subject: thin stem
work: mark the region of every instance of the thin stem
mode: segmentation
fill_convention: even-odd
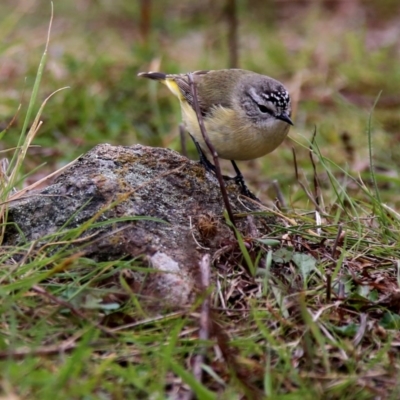
[[[197,117],[201,133],[206,144],[212,156],[215,167],[215,171],[220,187],[221,192],[226,209],[230,220],[234,226],[236,226],[233,214],[227,193],[220,166],[219,161],[218,155],[214,147],[210,141],[204,125],[200,110],[197,94],[197,91],[192,72],[187,74],[192,93],[193,99],[193,107]]]

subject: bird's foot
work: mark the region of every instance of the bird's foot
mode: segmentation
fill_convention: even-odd
[[[235,161],[231,160],[232,165],[236,173],[236,177],[232,178],[234,179],[236,184],[241,188],[241,193],[245,196],[256,201],[261,203],[259,199],[250,191],[245,183],[243,176],[236,164]]]
[[[235,177],[230,179],[234,179],[235,183],[239,186],[241,190],[241,194],[249,198],[258,202],[260,202],[260,200],[250,191],[245,183],[242,175],[240,174]]]

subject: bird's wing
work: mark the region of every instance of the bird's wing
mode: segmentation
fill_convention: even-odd
[[[179,74],[177,75],[168,75],[166,79],[171,79],[177,86],[179,90],[181,100],[185,100],[194,110],[194,104],[192,90],[189,79],[188,74]],[[196,87],[198,95],[198,101],[200,109],[202,116],[206,116],[209,111],[210,106],[207,106],[207,104],[204,100],[199,92],[199,84],[201,81],[202,77],[209,73],[211,71],[196,71],[192,73],[193,80],[196,84]],[[167,83],[171,91],[177,94],[171,86],[171,85]]]
[[[194,81],[196,85],[198,101],[202,116],[206,116],[211,113],[219,106],[226,108],[232,108],[233,94],[236,89],[237,84],[243,75],[252,74],[251,72],[238,69],[231,69],[229,70],[200,70],[191,73]],[[140,73],[139,76],[156,80],[158,80],[167,85],[171,92],[181,100],[179,101],[186,101],[194,110],[194,104],[192,92],[188,74],[166,74],[158,72],[150,72],[146,73]]]

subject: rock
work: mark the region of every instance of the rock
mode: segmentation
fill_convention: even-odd
[[[97,146],[79,159],[56,179],[55,183],[41,190],[30,192],[28,196],[9,204],[8,221],[18,225],[8,225],[3,245],[21,245],[27,242],[35,241],[39,244],[61,241],[72,237],[71,244],[86,257],[99,261],[140,258],[157,273],[152,274],[135,272],[135,279],[141,283],[141,294],[161,298],[170,305],[181,305],[191,301],[196,287],[199,260],[204,253],[215,254],[224,244],[236,242],[231,229],[223,222],[224,207],[217,179],[197,162],[192,161],[169,149],[145,147],[140,145],[126,147],[103,144]],[[259,210],[255,202],[239,195],[238,187],[231,181],[226,183],[233,212],[241,214]],[[237,219],[238,228],[245,236],[250,230],[254,233],[254,222],[243,217]],[[265,226],[265,219],[257,218],[258,226]]]

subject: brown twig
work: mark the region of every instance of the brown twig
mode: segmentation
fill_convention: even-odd
[[[356,334],[353,339],[353,345],[356,347],[360,344],[366,332],[368,315],[364,313],[361,313],[360,316],[360,322],[359,327]]]
[[[139,29],[141,38],[143,42],[147,42],[148,40],[150,30],[151,22],[151,0],[140,0],[140,16]]]
[[[320,203],[321,193],[318,177],[316,170],[316,167],[315,162],[313,156],[313,151],[312,147],[314,143],[317,131],[316,132],[316,128],[314,128],[313,136],[309,148],[309,156],[312,164],[313,170],[313,174],[314,194],[314,199],[316,204],[320,207]]]
[[[11,350],[0,351],[0,360],[9,359],[18,360],[23,359],[26,357],[38,356],[42,357],[46,356],[55,355],[62,353],[68,353],[74,350],[79,345],[76,343],[71,343],[67,345],[53,345],[41,347],[36,349],[32,349],[27,347],[23,347],[19,349]]]
[[[199,340],[205,341],[209,339],[210,335],[210,328],[211,324],[210,315],[210,300],[207,291],[210,285],[210,254],[205,254],[202,258],[199,264],[200,275],[201,281],[201,289],[205,296],[201,306],[200,317]],[[195,355],[194,359],[193,368],[193,374],[196,380],[201,383],[203,378],[202,367],[204,363],[205,355],[205,345],[199,353]],[[194,398],[194,394],[191,390],[186,399],[189,400]]]
[[[193,99],[193,107],[196,114],[200,129],[204,140],[212,156],[215,167],[215,171],[217,178],[219,182],[221,192],[226,209],[230,220],[232,224],[236,227],[234,218],[230,203],[228,197],[221,170],[219,162],[218,155],[214,147],[210,141],[204,125],[200,110],[197,94],[196,84],[195,84],[192,73],[187,73],[188,79],[192,93]]]
[[[33,348],[26,346],[14,349],[8,349],[0,352],[0,360],[7,359],[20,360],[26,357],[39,356],[41,357],[68,353],[72,351],[79,346],[78,340],[84,332],[80,331],[69,338],[62,342],[57,344]],[[91,347],[99,347],[105,345],[100,340],[99,342],[90,344]]]
[[[179,126],[179,130],[181,146],[181,154],[186,157],[187,157],[187,153],[186,138],[186,134],[185,125],[182,123],[180,123]]]
[[[342,240],[342,229],[343,229],[341,224],[339,224],[337,233],[334,244],[332,248],[331,255],[334,260],[336,257],[336,250],[340,240]]]
[[[341,300],[344,300],[346,298],[345,293],[345,286],[343,282],[339,281],[338,286],[338,293],[337,298]]]
[[[292,148],[293,159],[294,163],[296,180],[303,190],[309,199],[320,213],[322,213],[322,211],[319,205],[319,204],[316,203],[314,196],[306,187],[301,181],[299,175],[297,161],[296,154],[294,148]]]
[[[276,179],[272,181],[272,184],[276,193],[277,199],[279,203],[280,207],[286,208],[287,206],[286,202],[283,195],[282,191],[279,184],[278,179],[277,181]]]
[[[239,68],[238,43],[238,28],[237,7],[236,0],[227,0],[225,8],[225,14],[228,26],[228,39],[229,61],[229,68]]]
[[[299,178],[298,167],[296,153],[295,154],[295,149],[292,147],[293,160],[295,169],[295,176],[297,181],[299,182],[300,179]]]
[[[73,314],[79,318],[87,321],[88,319],[84,313],[74,307],[66,301],[62,300],[48,292],[41,287],[37,285],[33,285],[31,289],[35,292],[45,297],[54,303],[58,305],[66,308],[70,310],[72,314]],[[117,336],[107,328],[98,323],[95,322],[94,325],[105,334],[114,338]]]
[[[329,271],[326,275],[326,301],[329,303],[331,301],[332,283],[332,277],[330,272]]]

